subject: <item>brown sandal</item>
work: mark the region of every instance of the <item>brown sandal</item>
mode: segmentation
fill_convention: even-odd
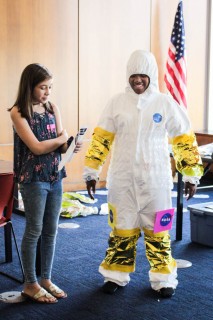
[[[49,304],[57,303],[58,301],[57,299],[53,301],[38,300],[42,297],[45,297],[49,299],[54,297],[55,298],[56,298],[48,292],[43,288],[42,288],[33,296],[32,296],[28,294],[23,291],[21,293],[22,296],[28,299],[38,303]]]
[[[53,296],[58,299],[66,298],[67,297],[67,293],[62,290],[57,286],[55,284],[51,284],[47,289],[46,287],[47,292]],[[64,295],[61,295],[62,294]]]

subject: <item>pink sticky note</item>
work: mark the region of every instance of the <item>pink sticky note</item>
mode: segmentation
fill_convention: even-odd
[[[170,208],[172,209],[168,209],[156,212],[156,215],[154,227],[154,233],[162,232],[163,231],[169,230],[171,229],[174,215],[174,208]]]
[[[49,131],[51,131],[49,130],[54,131],[56,127],[55,124],[47,124],[47,130]]]

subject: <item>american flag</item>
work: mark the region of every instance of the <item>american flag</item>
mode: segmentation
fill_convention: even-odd
[[[181,105],[187,108],[186,89],[186,67],[185,44],[185,34],[183,12],[183,5],[181,0],[178,5],[177,11],[175,17],[168,53],[168,57],[166,67],[166,72],[164,78],[167,88],[175,100]]]

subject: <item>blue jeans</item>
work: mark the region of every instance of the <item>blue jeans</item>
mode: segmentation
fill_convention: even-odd
[[[62,199],[62,180],[54,182],[33,182],[26,184],[20,184],[20,190],[25,208],[26,226],[21,247],[21,251],[26,283],[33,283],[37,281],[35,266],[36,260],[37,244],[41,235],[41,277],[45,279],[51,279],[51,274],[54,255],[57,231]]]

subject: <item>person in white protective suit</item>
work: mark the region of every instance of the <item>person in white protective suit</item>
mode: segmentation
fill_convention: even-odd
[[[177,284],[177,264],[171,253],[171,246],[169,232],[165,231],[156,233],[153,232],[156,211],[172,208],[171,191],[173,184],[168,143],[168,137],[170,139],[177,168],[183,175],[183,179],[185,183],[185,192],[189,199],[194,195],[199,180],[203,173],[203,168],[197,145],[195,136],[192,132],[186,110],[177,104],[175,100],[166,94],[160,93],[158,87],[158,70],[155,58],[152,53],[138,50],[131,55],[127,65],[127,87],[124,93],[117,94],[108,103],[103,112],[98,125],[94,130],[93,136],[85,157],[85,164],[83,176],[86,182],[88,193],[92,199],[99,174],[109,152],[113,144],[107,180],[108,194],[109,223],[112,228],[109,238],[109,244],[105,258],[98,269],[104,278],[103,292],[112,294],[119,288],[128,284],[130,280],[129,274],[135,270],[136,248],[138,239],[143,231],[147,258],[150,265],[149,278],[152,289],[156,290],[161,296],[166,298],[174,295]]]

